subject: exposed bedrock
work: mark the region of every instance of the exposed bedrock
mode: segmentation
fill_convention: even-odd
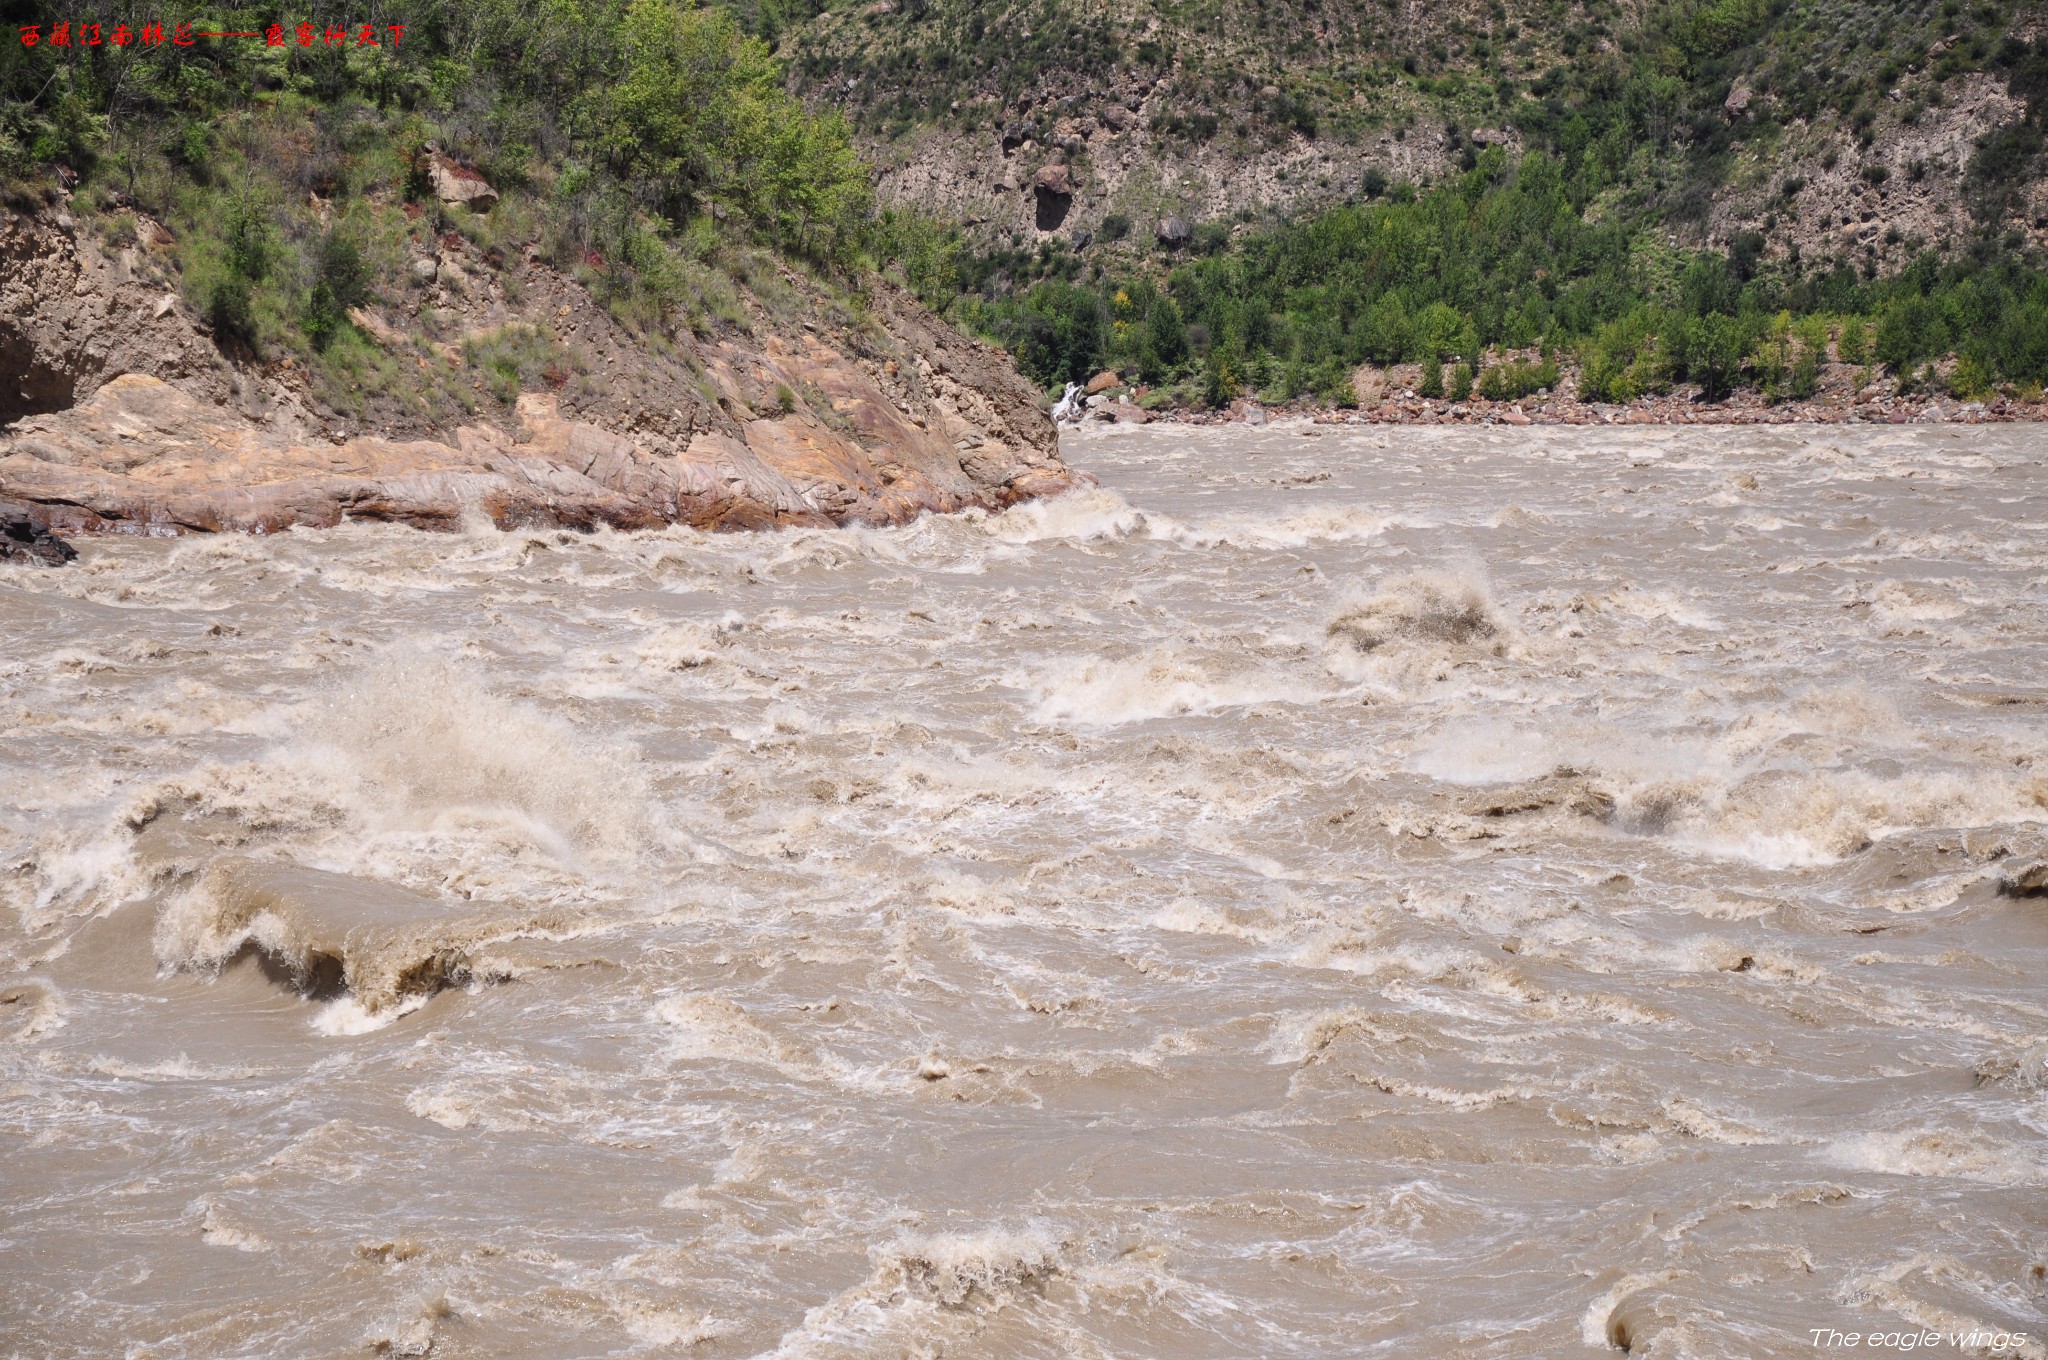
[[[648,528],[678,522],[708,529],[903,522],[923,513],[1001,507],[1083,482],[1060,461],[1053,426],[1002,352],[958,333],[890,283],[874,281],[866,322],[840,329],[757,316],[752,327],[709,339],[682,337],[668,354],[641,348],[575,284],[532,260],[521,265],[530,320],[500,303],[480,326],[566,318],[606,354],[606,378],[659,392],[660,421],[649,421],[646,400],[565,415],[553,391],[524,392],[499,419],[409,435],[336,432],[298,376],[224,358],[187,307],[134,269],[129,250],[110,255],[62,213],[9,217],[0,230],[0,510],[7,526],[0,554],[62,561],[60,535],[280,529],[360,518],[445,528],[479,515],[501,526]],[[412,338],[380,323],[378,343],[404,347]]]

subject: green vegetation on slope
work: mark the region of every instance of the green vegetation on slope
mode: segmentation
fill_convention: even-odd
[[[1609,0],[1501,0],[1427,7],[1395,0],[1125,0],[1100,12],[1057,0],[911,0],[824,8],[814,0],[421,0],[396,46],[202,39],[194,45],[0,48],[0,170],[22,195],[75,171],[78,206],[116,243],[135,231],[131,205],[170,225],[174,280],[228,346],[265,360],[303,360],[338,410],[378,396],[424,421],[540,372],[557,384],[589,381],[545,331],[407,356],[364,342],[351,311],[402,293],[408,259],[457,232],[492,259],[531,249],[583,280],[649,338],[742,323],[737,287],[771,292],[786,265],[844,281],[888,258],[926,300],[1012,348],[1025,372],[1049,385],[1113,365],[1211,403],[1242,392],[1345,400],[1348,373],[1361,361],[1429,363],[1445,391],[1522,392],[1554,380],[1559,357],[1577,356],[1587,393],[1620,399],[1692,381],[1712,395],[1749,383],[1776,397],[1802,394],[1821,356],[1881,364],[1915,384],[1946,354],[1939,381],[1969,394],[2048,381],[2048,290],[2010,219],[2042,172],[2048,113],[2048,41],[2011,38],[2005,0],[1670,0],[1627,10]],[[1298,219],[1200,223],[1186,251],[1153,247],[1146,225],[1112,214],[1084,253],[1062,240],[987,254],[917,214],[877,214],[846,123],[900,130],[925,123],[989,132],[1023,100],[1132,75],[1168,92],[1145,132],[1155,148],[1216,138],[1257,146],[1391,126],[1398,135],[1442,136],[1458,171],[1421,188],[1371,172],[1336,205]],[[1804,120],[1835,120],[1858,134],[1939,108],[1968,73],[1994,76],[2027,113],[1982,137],[1963,168],[1974,218],[1940,241],[1902,238],[1807,258],[1769,233],[1799,217],[1800,180],[1781,181],[1770,218],[1713,250],[1687,245],[1738,151]],[[430,145],[479,170],[504,196],[487,215],[442,208],[426,180]],[[261,31],[271,15],[175,3],[125,20]],[[1468,135],[1485,120],[1516,129],[1528,151],[1517,159]],[[766,41],[777,38],[818,112],[796,102]],[[1865,187],[1881,209],[1886,167],[1870,164]],[[449,366],[491,371],[451,384]]]
[[[59,174],[78,181],[74,204],[118,246],[135,239],[134,207],[167,225],[177,241],[161,270],[213,324],[218,340],[250,359],[305,361],[321,397],[338,409],[360,409],[368,393],[410,419],[433,422],[479,387],[503,392],[505,364],[569,379],[574,366],[540,333],[452,357],[423,344],[403,356],[365,342],[348,313],[379,296],[406,301],[407,264],[452,232],[467,238],[494,265],[525,249],[582,278],[618,316],[651,338],[742,323],[736,284],[772,288],[781,268],[807,268],[828,281],[857,279],[875,226],[869,177],[836,113],[809,114],[785,89],[769,48],[745,29],[775,11],[696,7],[685,0],[417,0],[395,45],[388,29],[366,46],[355,23],[330,47],[321,18],[311,45],[231,39],[60,48],[0,43],[0,171],[18,202],[55,190]],[[121,19],[137,37],[146,24],[261,33],[277,20],[270,11],[205,9],[182,0],[131,13],[103,12],[104,35]],[[430,186],[430,147],[476,169],[503,197],[487,214],[442,206]],[[499,374],[481,384],[449,381],[451,363]]]
[[[1967,94],[1963,78],[1983,74],[2003,82],[2026,60],[2026,45],[2010,31],[2036,11],[2021,0],[1306,0],[1111,0],[1104,6],[1061,0],[837,0],[817,18],[787,30],[783,47],[808,98],[845,109],[863,135],[891,138],[926,126],[985,139],[1007,126],[1032,125],[1043,142],[1060,112],[1089,113],[1112,91],[1150,90],[1147,152],[1156,159],[1197,143],[1249,161],[1295,137],[1354,143],[1379,133],[1443,142],[1468,170],[1479,149],[1468,136],[1476,128],[1512,129],[1525,146],[1569,158],[1589,145],[1646,169],[1638,194],[1659,218],[1698,223],[1746,149],[1774,159],[1792,134],[1837,133],[1867,149],[1880,129],[1912,128]],[[1985,189],[2038,167],[2039,118],[2031,119],[1972,178]],[[1320,197],[1342,199],[1362,186],[1328,183]],[[1072,141],[1056,150],[1085,158],[1097,149]],[[1987,222],[2005,205],[1978,195]]]
[[[1532,148],[1517,159],[1448,128],[1462,171],[1426,190],[1369,175],[1349,203],[1293,220],[1200,224],[1186,253],[1126,238],[1127,220],[1105,219],[1109,249],[1047,239],[1035,249],[975,253],[965,240],[927,233],[900,246],[908,280],[935,305],[1013,348],[1024,371],[1049,386],[1114,366],[1194,401],[1223,402],[1248,389],[1280,401],[1306,394],[1343,401],[1356,364],[1459,360],[1483,394],[1543,387],[1566,351],[1581,361],[1583,394],[1621,401],[1692,381],[1710,398],[1750,385],[1775,398],[1808,395],[1825,358],[1882,364],[1905,385],[1942,386],[1973,397],[2048,383],[2048,276],[2009,216],[2043,172],[2043,133],[2048,124],[2048,43],[1998,36],[2003,8],[1813,0],[1684,0],[1651,8],[1638,24],[1598,29],[1599,51],[1487,96]],[[1686,226],[1705,216],[1735,146],[1773,133],[1773,120],[1840,117],[1861,131],[1874,98],[1903,105],[1903,118],[1941,101],[1943,82],[1972,69],[1992,74],[2026,112],[1979,138],[1966,169],[1974,220],[1953,221],[1940,241],[1868,233],[1860,253],[1837,241],[1812,258],[1767,234],[1798,217],[1801,180],[1784,179],[1770,217],[1710,250]],[[1885,213],[1889,168],[1873,161],[1862,173],[1865,215]],[[1752,117],[1725,107],[1737,81],[1750,82]],[[1486,351],[1540,350],[1536,359],[1487,365]],[[1946,38],[1910,51],[1895,44],[1951,25]],[[1886,13],[1906,28],[1882,31],[1868,20]]]
[[[1456,181],[1402,201],[1339,209],[1248,237],[1233,248],[1177,265],[1161,279],[1147,271],[1090,273],[1058,246],[1030,259],[951,257],[949,274],[926,263],[920,285],[962,321],[1007,343],[1028,375],[1049,386],[1113,367],[1202,403],[1223,403],[1249,387],[1275,402],[1306,395],[1345,403],[1352,370],[1360,363],[1464,363],[1489,395],[1520,396],[1556,382],[1555,356],[1569,350],[1582,361],[1581,394],[1621,402],[1693,381],[1712,399],[1749,384],[1776,398],[1810,396],[1818,362],[1882,363],[1907,384],[1936,382],[1927,365],[1955,353],[1939,383],[1966,396],[1985,396],[2001,383],[2032,391],[2048,380],[2048,274],[1989,243],[1946,260],[1929,251],[1901,273],[1870,278],[1842,261],[1810,268],[1796,259],[1765,263],[1754,239],[1739,238],[1730,252],[1677,250],[1655,231],[1588,217],[1588,172],[1535,152],[1514,163],[1496,147]],[[1540,360],[1486,365],[1488,352],[1540,350]],[[906,259],[944,258],[942,241]],[[1041,275],[1011,290],[997,279]]]

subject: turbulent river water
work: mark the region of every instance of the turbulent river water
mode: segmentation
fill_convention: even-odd
[[[2035,428],[1416,430],[1275,425],[1262,430],[1122,429],[1068,439],[1101,488],[987,517],[929,518],[904,528],[747,535],[340,531],[87,544],[75,568],[0,572],[0,1353],[31,1356],[1521,1357],[1815,1355],[1814,1330],[1942,1335],[1947,1353],[2041,1355],[2048,1318],[2048,885],[2027,872],[2048,850],[2048,435]]]

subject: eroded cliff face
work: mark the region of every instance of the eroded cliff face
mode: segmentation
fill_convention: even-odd
[[[579,335],[594,367],[574,413],[545,386],[450,429],[352,431],[312,398],[304,377],[289,366],[226,358],[203,323],[144,266],[158,227],[142,221],[133,246],[110,252],[60,210],[0,223],[0,457],[0,508],[35,533],[271,531],[365,517],[443,528],[479,514],[500,525],[643,528],[678,522],[709,528],[902,522],[926,512],[996,507],[1069,489],[1080,480],[1059,460],[1055,430],[1003,353],[955,332],[890,283],[876,281],[864,321],[837,325],[784,306],[785,321],[756,306],[747,327],[655,347],[641,343],[573,281],[528,258],[501,276],[439,265],[455,285],[439,290],[437,320],[483,336],[520,324]],[[368,312],[357,322],[379,345],[423,365],[456,347],[408,333],[406,316]]]
[[[1670,52],[1674,22],[1700,7],[1668,3],[1554,5],[1536,0],[1442,0],[1428,4],[1325,4],[1318,0],[1219,0],[1194,8],[1164,0],[876,0],[873,4],[825,6],[782,35],[793,88],[815,106],[841,109],[857,130],[883,202],[914,205],[958,221],[977,249],[1031,249],[1058,238],[1090,261],[1131,261],[1192,245],[1190,237],[1160,229],[1171,218],[1242,233],[1270,214],[1293,219],[1372,197],[1388,184],[1437,184],[1469,167],[1484,147],[1559,149],[1548,135],[1582,112],[1596,132],[1641,52]],[[1737,233],[1762,232],[1773,257],[1854,248],[1887,273],[1903,268],[1931,242],[1966,239],[1972,224],[1969,174],[1980,138],[2019,128],[2028,101],[2012,62],[2019,46],[2048,34],[2048,7],[2037,3],[1927,6],[1902,0],[1791,0],[1759,9],[1759,23],[1664,87],[1673,138],[1620,151],[1670,159],[1657,184],[1706,143],[1725,144],[1704,216],[1651,203],[1684,242],[1724,248]],[[2033,171],[1994,229],[2048,247],[2048,183]],[[1049,213],[1040,177],[1052,170],[1067,181]]]

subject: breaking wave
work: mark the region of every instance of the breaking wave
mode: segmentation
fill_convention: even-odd
[[[354,1010],[322,1021],[331,1033],[355,1032],[352,1026],[422,999],[447,987],[492,980],[492,972],[480,962],[484,946],[571,928],[559,915],[504,907],[459,909],[387,884],[301,867],[231,857],[213,864],[193,887],[175,896],[159,914],[152,941],[161,967],[213,973],[245,949],[252,949],[296,989],[326,1000],[345,990]]]

